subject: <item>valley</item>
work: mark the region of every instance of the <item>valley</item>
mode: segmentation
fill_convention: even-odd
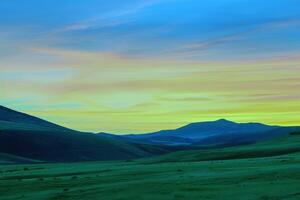
[[[177,161],[173,160],[169,160],[164,157],[160,158],[146,159],[130,161],[96,162],[68,163],[46,164],[6,165],[0,166],[0,200],[6,200],[20,199],[28,200],[35,199],[39,200],[50,199],[92,199],[115,200],[146,199],[144,200],[161,199],[167,200],[176,199],[208,199],[231,200],[248,199],[259,199],[264,200],[283,199],[296,200],[300,198],[299,188],[300,184],[300,152],[296,152],[270,157],[259,157],[218,160],[212,156],[212,161],[207,157],[206,161],[198,161],[195,155],[192,159],[183,159],[179,155]]]

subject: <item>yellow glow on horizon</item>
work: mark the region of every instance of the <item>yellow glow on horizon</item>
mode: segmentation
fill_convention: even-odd
[[[88,131],[120,133],[145,132],[174,128],[193,122],[212,120],[223,118],[240,122],[246,122],[253,121],[271,124],[292,125],[300,124],[300,94],[299,90],[300,58],[296,57],[285,59],[272,59],[249,61],[198,62],[194,61],[130,58],[108,53],[83,52],[52,49],[33,49],[32,54],[51,56],[55,61],[42,65],[38,63],[26,68],[26,74],[23,67],[8,68],[0,62],[0,68],[6,69],[1,73],[1,90],[0,97],[9,107],[35,115],[65,126],[75,129]]]

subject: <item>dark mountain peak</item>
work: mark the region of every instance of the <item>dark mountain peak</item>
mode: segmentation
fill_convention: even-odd
[[[214,128],[226,126],[234,126],[238,125],[238,123],[224,119],[220,119],[218,120],[212,121],[198,122],[192,123],[187,125],[180,128],[178,129],[191,129],[208,128]]]
[[[276,128],[275,127],[257,123],[238,123],[224,119],[218,119],[220,120],[202,122],[198,122],[192,123],[174,130],[160,131],[155,133],[149,134],[153,137],[154,135],[159,136],[167,136],[165,135],[171,136],[175,136],[187,138],[199,139],[218,135],[239,134],[258,132],[262,132],[270,130],[274,128]]]
[[[220,119],[219,119],[213,122],[220,123],[234,123],[237,124],[235,122],[227,120],[228,119],[222,119],[224,118]]]
[[[203,123],[208,123],[213,125],[216,126],[234,126],[239,124],[239,123],[225,119],[220,119],[213,121],[205,122]]]

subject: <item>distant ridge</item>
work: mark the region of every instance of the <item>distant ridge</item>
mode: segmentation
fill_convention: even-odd
[[[221,119],[213,121],[201,122],[192,123],[176,129],[172,130],[163,130],[156,132],[144,134],[136,135],[132,134],[123,136],[122,137],[144,142],[160,144],[176,145],[181,144],[189,145],[194,144],[238,144],[243,143],[254,142],[269,138],[278,135],[278,134],[269,133],[273,130],[280,128],[280,126],[271,126],[260,123],[238,123],[224,119]]]

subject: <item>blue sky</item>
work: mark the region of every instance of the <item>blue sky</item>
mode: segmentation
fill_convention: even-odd
[[[126,55],[139,56],[171,56],[177,52],[182,52],[185,58],[185,51],[194,59],[206,57],[212,57],[212,59],[218,59],[217,53],[227,54],[228,49],[242,56],[255,56],[259,53],[262,57],[266,52],[256,51],[253,42],[259,42],[260,49],[266,48],[267,54],[283,51],[291,51],[299,49],[299,45],[294,42],[299,40],[298,36],[300,32],[300,2],[296,0],[274,0],[270,1],[248,0],[220,0],[206,1],[184,0],[114,1],[105,2],[97,0],[77,1],[71,1],[67,0],[61,1],[46,0],[40,1],[2,0],[0,4],[0,23],[4,39],[9,38],[3,43],[23,43],[30,42],[34,45],[76,49],[85,49],[91,51],[111,51]],[[195,44],[200,44],[197,49]]]
[[[299,98],[300,48],[300,0],[109,0],[0,0],[0,104],[39,116],[66,126],[83,130],[117,132],[150,131],[165,128],[173,128],[191,122],[226,118],[238,121],[257,121],[275,124],[300,124],[295,116],[300,112]]]

